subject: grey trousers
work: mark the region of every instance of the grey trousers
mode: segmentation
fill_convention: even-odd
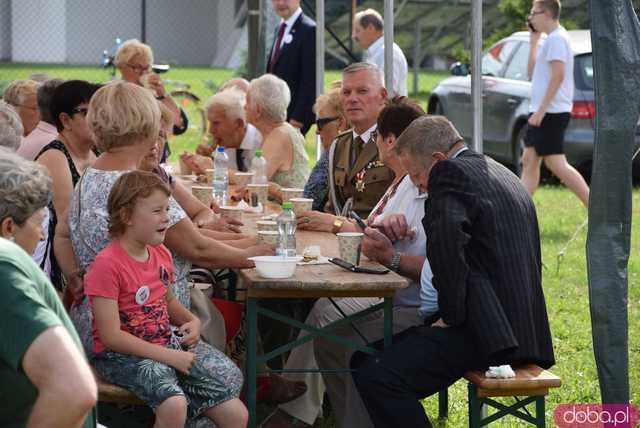
[[[337,426],[346,428],[353,427],[363,428],[373,426],[368,413],[361,399],[350,374],[323,374],[323,379],[336,419]],[[354,351],[332,341],[322,338],[316,338],[314,342],[314,349],[317,366],[321,369],[333,369],[348,368]],[[418,315],[418,307],[393,307],[393,335],[414,326],[423,324],[423,320]],[[355,324],[370,344],[384,338],[384,320],[382,311],[378,312]],[[334,330],[334,333],[354,341],[363,342],[350,326]]]

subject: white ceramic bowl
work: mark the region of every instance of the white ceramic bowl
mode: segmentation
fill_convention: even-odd
[[[302,260],[301,256],[292,257],[272,256],[255,256],[248,259],[254,261],[258,274],[264,278],[277,279],[289,278],[293,276],[298,262]]]

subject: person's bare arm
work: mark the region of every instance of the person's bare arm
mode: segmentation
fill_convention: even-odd
[[[97,386],[90,368],[68,332],[60,325],[46,330],[36,338],[23,356],[22,367],[26,375],[38,390],[38,396],[27,423],[28,428],[34,427],[69,428],[80,427],[97,400]]]
[[[172,195],[176,201],[183,209],[194,223],[199,227],[203,227],[206,225],[214,223],[216,219],[212,210],[192,195],[184,185],[179,180],[175,180],[175,184]]]
[[[83,290],[83,283],[81,270],[76,258],[71,241],[68,223],[68,210],[58,214],[58,221],[56,226],[56,230],[54,238],[54,248],[56,260],[63,274],[67,281],[68,287],[76,302],[82,300]]]
[[[534,32],[530,31],[530,48],[528,62],[528,76],[530,80],[533,75],[533,71],[535,67],[536,58],[538,50],[538,44],[541,34],[540,32]]]
[[[72,178],[65,155],[60,150],[48,150],[39,157],[37,162],[46,167],[52,180],[53,205],[57,215],[65,213],[71,200],[73,192],[73,185]]]
[[[264,142],[262,148],[264,157],[267,162],[267,180],[271,181],[272,177],[280,170],[289,170],[292,163],[293,157],[293,146],[288,136],[279,130],[274,130]]]
[[[92,298],[94,319],[100,340],[106,348],[119,353],[137,356],[141,358],[150,359],[161,362],[175,368],[183,373],[188,373],[195,360],[195,355],[189,352],[166,348],[163,346],[147,342],[121,329],[121,324],[119,316],[117,301],[112,299],[93,296]]]
[[[246,250],[238,249],[226,244],[207,237],[200,233],[189,219],[185,218],[173,226],[168,229],[165,239],[165,244],[170,250],[175,252],[183,258],[199,266],[211,268],[249,268],[254,266],[253,262],[246,259],[251,256],[272,254],[273,250],[268,246],[262,246],[252,247]]]

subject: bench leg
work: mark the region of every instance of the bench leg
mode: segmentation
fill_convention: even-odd
[[[482,414],[481,407],[483,407],[482,403],[481,403],[477,394],[477,389],[475,385],[469,382],[468,387],[468,403],[469,425],[470,428],[479,428],[483,425],[481,425]]]
[[[545,396],[540,396],[536,398],[536,428],[546,428],[545,407]]]
[[[448,388],[446,388],[438,392],[438,405],[439,409],[438,414],[439,419],[444,419],[448,418]]]

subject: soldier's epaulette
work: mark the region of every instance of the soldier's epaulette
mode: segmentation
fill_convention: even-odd
[[[350,128],[344,131],[339,133],[335,138],[338,139],[348,135],[351,135],[353,131],[353,128]]]

